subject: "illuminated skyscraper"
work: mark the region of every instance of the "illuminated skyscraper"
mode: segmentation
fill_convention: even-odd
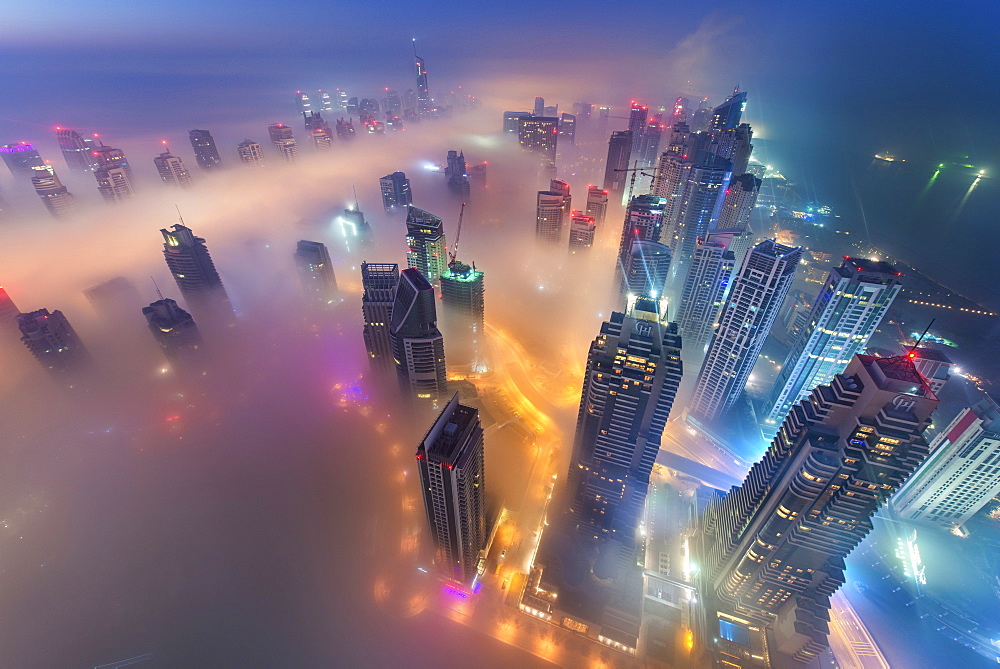
[[[292,129],[288,126],[282,123],[269,124],[268,129],[271,142],[282,158],[287,162],[294,162],[298,155],[298,150]]]
[[[954,364],[942,350],[935,348],[917,347],[906,349],[917,370],[922,375],[934,394],[938,395],[949,378]]]
[[[260,144],[249,139],[246,139],[237,145],[238,156],[243,164],[248,167],[264,167],[264,157],[262,148]]]
[[[420,271],[412,267],[401,271],[391,312],[390,333],[398,382],[403,396],[436,406],[447,392],[447,380],[443,337],[438,329],[434,289]]]
[[[855,355],[846,370],[793,406],[763,458],[752,467],[744,482],[725,495],[718,493],[707,503],[694,543],[702,603],[708,615],[707,638],[715,638],[710,649],[719,660],[725,656],[752,661],[749,654],[761,648],[761,627],[772,667],[811,663],[828,646],[830,597],[845,583],[845,558],[872,529],[872,516],[928,455],[928,444],[922,436],[938,403],[907,357],[879,358]],[[728,640],[738,636],[755,640],[740,645]]]
[[[517,135],[519,131],[519,123],[521,118],[530,117],[532,112],[520,111],[503,111],[503,132]]]
[[[697,354],[702,352],[712,333],[716,320],[727,294],[735,264],[734,255],[730,249],[735,235],[732,231],[710,231],[706,237],[698,240],[689,270],[686,275],[681,298],[677,307],[676,318],[681,336],[685,339],[685,351]]]
[[[33,168],[46,166],[37,150],[30,143],[22,142],[18,144],[11,144],[0,146],[0,155],[10,171],[17,178],[34,176]]]
[[[199,321],[213,321],[219,323],[231,323],[233,319],[233,308],[203,238],[194,236],[191,229],[180,223],[172,226],[170,230],[164,229],[160,231],[164,239],[164,257],[179,289],[187,304],[199,317]]]
[[[75,208],[73,196],[63,184],[50,166],[33,168],[32,185],[48,212],[55,218],[64,218],[71,215]]]
[[[596,186],[589,186],[588,191],[585,215],[593,218],[595,223],[598,228],[603,227],[605,220],[608,202],[608,191],[602,189]]]
[[[181,159],[167,150],[166,150],[153,159],[154,164],[161,179],[164,183],[183,188],[190,188],[193,184],[190,174],[186,169]]]
[[[712,131],[709,137],[705,137],[708,143],[702,143],[702,147],[706,150],[729,160],[733,163],[733,173],[737,175],[746,173],[751,153],[753,148],[751,144],[752,136],[751,127],[747,124],[743,123],[732,129]]]
[[[407,231],[406,240],[408,245],[407,256],[407,263],[409,267],[418,269],[425,279],[431,283],[436,283],[447,266],[446,243],[442,220],[430,213],[410,205],[407,209],[406,227]]]
[[[330,113],[334,112],[334,101],[330,94],[323,90],[318,90],[315,96],[317,109],[316,110],[322,113]]]
[[[537,154],[545,163],[554,165],[556,160],[559,128],[559,119],[554,117],[536,116],[526,116],[518,119],[518,139],[521,146],[524,150]]]
[[[324,120],[319,112],[314,111],[304,114],[305,129],[307,133],[311,138],[316,149],[323,151],[332,149],[332,132],[328,123]]]
[[[396,116],[401,116],[402,112],[402,101],[398,93],[394,90],[386,88],[382,106],[386,118],[390,118]]]
[[[934,525],[947,529],[960,527],[1000,493],[1000,414],[1000,408],[992,398],[986,397],[962,411],[929,445],[931,456],[913,475],[891,500],[891,505],[900,519]]]
[[[662,120],[662,114],[656,114],[642,130],[641,136],[632,153],[632,157],[637,160],[640,167],[650,168],[656,166],[660,155],[660,147],[666,127]]]
[[[85,138],[77,131],[65,128],[56,127],[56,136],[64,159],[71,172],[89,172],[95,170],[95,163],[92,159],[91,152],[95,147],[94,143],[90,138]]]
[[[688,268],[698,237],[704,237],[713,223],[717,221],[722,205],[725,192],[728,187],[732,174],[732,163],[728,160],[700,150],[690,169],[686,171],[686,180],[682,186],[681,205],[675,224],[670,230],[665,229],[662,241],[670,246],[675,252],[675,260],[677,264],[672,274],[682,280]]]
[[[587,361],[566,491],[570,514],[580,533],[603,544],[601,551],[612,558],[592,568],[599,579],[613,578],[635,565],[635,555],[640,541],[639,530],[651,471],[660,446],[661,435],[669,416],[682,373],[680,354],[681,341],[674,324],[665,322],[655,300],[637,299],[628,313],[613,312],[591,345]]]
[[[640,105],[637,101],[632,101],[631,104],[628,122],[628,130],[631,134],[632,142],[631,152],[635,153],[638,147],[647,124],[648,110],[648,106]]]
[[[544,116],[545,112],[544,113],[545,108],[544,97],[536,96],[534,100],[533,110],[532,114],[535,116]]]
[[[390,331],[391,313],[400,274],[398,264],[361,262],[361,270],[363,291],[362,306],[364,321],[363,337],[373,373],[384,378],[396,375]]]
[[[751,371],[793,279],[802,251],[801,247],[787,247],[770,238],[757,245],[747,254],[734,279],[697,379],[693,396],[689,406],[689,415],[702,423],[713,423],[733,406],[744,390]]]
[[[641,240],[657,242],[660,238],[663,216],[664,199],[651,195],[640,195],[632,198],[627,207],[618,252],[615,277],[616,285],[622,286],[622,275],[628,262],[633,241]]]
[[[46,308],[17,315],[17,322],[22,342],[33,356],[52,374],[58,378],[77,372],[91,363],[90,356],[64,314],[58,310],[50,313]]]
[[[353,125],[353,121],[349,119],[339,118],[336,123],[336,133],[339,141],[349,141],[355,139],[356,135],[355,129]]]
[[[203,342],[195,321],[188,312],[180,308],[173,299],[161,299],[142,309],[142,313],[154,338],[169,361],[183,365],[193,362],[197,357]]]
[[[405,207],[412,204],[412,197],[410,181],[406,176],[404,172],[398,171],[383,177],[379,180],[384,209],[388,212]]]
[[[196,157],[196,161],[199,167],[203,169],[209,170],[217,168],[221,165],[221,159],[214,140],[209,131],[198,129],[189,130],[189,138]]]
[[[569,238],[569,249],[572,254],[593,247],[596,230],[596,224],[593,217],[585,215],[579,211],[572,211],[570,219]]]
[[[559,129],[559,133],[564,143],[575,144],[576,130],[576,118],[573,114],[564,113],[560,115]]]
[[[478,574],[480,552],[485,550],[488,532],[486,520],[484,435],[477,409],[459,404],[457,392],[440,414],[418,447],[416,454],[425,508],[435,549],[435,565],[441,575],[471,588]]]
[[[614,201],[621,202],[629,179],[629,172],[623,170],[629,169],[632,141],[632,135],[630,131],[617,131],[612,133],[609,143],[609,148],[607,156],[603,189],[608,192]]]
[[[445,172],[445,176],[448,188],[450,192],[464,202],[469,200],[470,194],[470,186],[467,171],[467,164],[464,156],[464,152],[457,152],[453,150],[448,151]]]
[[[105,202],[114,203],[130,200],[134,195],[128,168],[123,167],[101,168],[94,171],[98,186],[98,190]]]
[[[762,181],[750,173],[746,173],[732,178],[724,196],[716,227],[723,229],[740,230],[743,234],[733,240],[732,250],[737,263],[741,262],[753,239],[753,232],[751,226],[751,220],[755,205]]]
[[[816,386],[828,384],[834,376],[844,370],[855,354],[863,351],[901,288],[899,281],[900,273],[888,263],[846,256],[840,266],[831,270],[812,308],[805,327],[786,356],[765,409],[764,420],[764,435],[772,438],[791,406],[807,396]]]
[[[712,111],[709,123],[710,130],[715,131],[733,129],[739,126],[743,111],[745,110],[747,97],[747,92],[736,92],[731,96],[722,104],[718,106]]]
[[[338,290],[333,265],[327,248],[323,243],[314,241],[300,240],[297,244],[294,260],[304,292],[311,303],[317,306],[326,306],[337,300]]]
[[[621,279],[620,294],[626,301],[635,297],[642,297],[658,300],[663,297],[664,284],[668,275],[671,258],[671,248],[657,242],[640,239],[633,239],[626,257]]]
[[[417,111],[418,115],[426,115],[432,110],[433,106],[432,100],[429,93],[428,78],[425,60],[416,54],[415,41],[413,39],[415,72],[416,76],[416,87]]]
[[[568,217],[571,211],[571,198],[569,185],[564,182],[551,179],[549,191],[538,191],[536,198],[536,237],[540,240],[552,243],[559,243]]]
[[[350,250],[369,250],[374,242],[374,232],[356,202],[344,210],[342,215],[337,219],[340,225],[342,234]]]
[[[309,95],[302,91],[296,91],[295,98],[296,108],[300,114],[306,114],[315,110],[313,106]]]
[[[484,336],[484,273],[471,266],[456,260],[451,262],[440,278],[443,313],[444,328],[449,340],[449,352],[448,357],[452,365],[471,365],[474,371],[479,371],[484,365],[483,343]]]

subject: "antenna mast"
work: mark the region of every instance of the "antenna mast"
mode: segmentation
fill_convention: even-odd
[[[464,215],[464,211],[466,204],[464,201],[461,206],[457,228],[455,242],[449,255],[449,265],[455,262],[458,248]]]
[[[159,300],[163,300],[164,299],[162,294],[153,276],[149,276],[154,285]]]

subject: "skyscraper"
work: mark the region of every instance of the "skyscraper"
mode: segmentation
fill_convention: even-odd
[[[593,246],[596,231],[596,224],[593,217],[585,215],[579,211],[572,211],[570,220],[569,247],[570,252],[574,253],[588,249]]]
[[[836,374],[841,373],[856,353],[864,351],[870,338],[881,322],[900,289],[899,272],[888,263],[846,256],[840,266],[831,270],[810,312],[805,330],[799,335],[784,361],[771,393],[764,416],[764,433],[767,438],[773,436],[790,407],[808,395],[815,386],[828,384]]]
[[[50,313],[47,309],[40,309],[32,312],[22,313],[17,316],[17,322],[22,342],[33,356],[54,376],[61,377],[75,373],[90,364],[91,358],[64,314],[58,310]]]
[[[954,364],[942,350],[935,348],[917,347],[907,349],[907,353],[913,362],[916,369],[922,375],[934,394],[938,395],[949,378]]]
[[[336,279],[330,256],[326,246],[321,242],[298,240],[294,259],[303,289],[311,303],[317,306],[327,306],[336,299],[338,292]]]
[[[189,138],[196,157],[196,161],[199,167],[203,169],[209,170],[217,168],[221,165],[221,159],[214,140],[209,131],[198,129],[193,129],[189,131]]]
[[[449,352],[448,357],[452,365],[471,365],[474,371],[480,371],[484,364],[483,342],[484,336],[484,273],[471,266],[456,260],[451,262],[440,278],[444,322],[449,341]]]
[[[632,198],[627,207],[618,252],[615,277],[616,285],[622,285],[622,274],[628,261],[633,241],[640,240],[659,242],[663,218],[664,199],[651,195],[640,195]]]
[[[55,218],[64,218],[71,215],[75,208],[73,196],[63,184],[50,166],[33,168],[34,173],[31,179],[35,191],[39,196],[47,211]]]
[[[388,212],[390,212],[398,208],[406,207],[412,203],[412,197],[410,181],[406,176],[404,172],[398,171],[382,177],[379,181],[384,209]]]
[[[891,500],[891,506],[901,519],[933,525],[947,529],[961,526],[980,510],[1000,492],[1000,408],[994,400],[987,396],[960,413],[929,445],[931,456],[913,475]]]
[[[105,201],[111,203],[117,203],[131,199],[134,195],[129,170],[124,166],[119,167],[99,168],[94,172],[100,194]]]
[[[324,120],[319,112],[314,111],[304,114],[304,119],[306,132],[311,138],[316,149],[323,151],[332,149],[332,132],[328,123]]]
[[[544,116],[545,112],[544,111],[545,107],[544,98],[537,95],[534,99],[533,110],[532,114],[535,116]]]
[[[591,345],[587,361],[566,491],[570,514],[582,533],[604,544],[612,559],[605,563],[605,571],[595,567],[595,575],[602,579],[612,578],[635,564],[639,527],[652,468],[681,377],[680,342],[675,323],[665,323],[654,300],[637,299],[628,314],[614,311]]]
[[[670,246],[675,252],[675,259],[677,265],[671,274],[682,280],[687,270],[698,238],[704,237],[710,227],[718,218],[725,192],[728,187],[732,172],[732,163],[726,159],[700,150],[684,182],[681,198],[681,206],[674,224],[669,229],[665,229],[662,241]]]
[[[732,250],[737,263],[741,262],[753,239],[753,231],[751,225],[751,219],[762,181],[748,172],[732,178],[725,192],[716,227],[723,229],[740,230],[743,234],[733,240]]]
[[[415,39],[413,41],[416,84],[417,114],[421,116],[428,114],[432,110],[433,104],[429,91],[427,71],[424,59],[416,54]]]
[[[727,294],[735,264],[734,255],[730,249],[734,236],[733,231],[710,231],[705,238],[700,238],[696,245],[689,271],[686,275],[681,296],[676,313],[676,318],[681,336],[685,339],[685,351],[697,354],[702,352],[712,333],[716,320]]]
[[[26,177],[30,178],[34,174],[33,168],[46,166],[39,153],[30,143],[22,142],[18,144],[11,144],[0,146],[0,155],[10,171],[17,178]]]
[[[363,291],[362,304],[364,323],[363,337],[371,366],[374,373],[383,377],[395,376],[395,369],[390,331],[391,313],[400,274],[398,264],[361,262],[361,270]]]
[[[243,164],[248,167],[264,167],[264,157],[261,145],[249,139],[246,139],[237,145],[238,156]]]
[[[190,174],[184,166],[182,160],[167,149],[152,160],[161,179],[164,183],[183,188],[190,188],[193,184]]]
[[[214,321],[220,323],[231,323],[233,319],[233,308],[203,238],[195,237],[191,229],[180,223],[172,226],[171,230],[163,229],[159,230],[164,238],[164,255],[168,266],[182,295],[190,308],[195,311],[201,321]]]
[[[418,269],[425,279],[431,283],[436,283],[447,266],[446,243],[442,220],[430,213],[410,205],[407,209],[406,227],[407,231],[406,240],[408,245],[407,256],[407,263],[409,267]]]
[[[442,411],[418,447],[416,454],[425,508],[435,549],[435,563],[441,575],[471,588],[477,576],[480,552],[486,547],[487,535],[485,485],[484,433],[477,409],[459,404],[457,392]]]
[[[769,239],[753,247],[746,256],[736,275],[697,379],[693,396],[689,405],[689,415],[703,423],[713,423],[733,406],[742,393],[758,355],[793,279],[801,254],[801,247],[788,247]]]
[[[77,131],[60,127],[56,127],[56,135],[62,155],[71,172],[87,172],[95,170],[95,164],[91,156],[91,152],[94,147],[93,140],[85,138]]]
[[[606,215],[608,200],[608,191],[602,189],[596,186],[589,186],[588,191],[585,215],[593,218],[595,223],[598,228],[603,227]]]
[[[554,165],[556,160],[559,128],[559,119],[554,117],[536,116],[526,116],[518,119],[518,137],[519,143],[524,150],[537,154],[545,164]]]
[[[747,92],[734,92],[734,94],[728,97],[724,103],[714,108],[711,114],[709,125],[710,130],[717,131],[731,129],[735,129],[740,123],[741,118],[746,106]]]
[[[282,123],[275,123],[268,126],[268,130],[271,142],[282,158],[287,162],[294,162],[298,155],[298,150],[292,129],[288,126]]]
[[[356,135],[352,120],[349,119],[339,118],[336,123],[336,134],[339,141],[349,141],[355,139]]]
[[[603,189],[608,192],[613,200],[620,203],[624,194],[630,173],[626,171],[629,167],[632,142],[632,133],[628,131],[617,131],[612,133],[609,142],[609,148],[607,156]]]
[[[505,134],[508,133],[517,135],[519,131],[519,122],[521,118],[530,117],[532,112],[520,111],[503,111],[503,130]]]
[[[628,120],[628,130],[631,134],[632,142],[631,152],[636,152],[647,124],[648,106],[642,105],[635,101],[632,101]]]
[[[8,333],[18,332],[18,336],[21,336],[18,330],[17,315],[21,313],[4,287],[0,286],[0,336],[6,337]]]
[[[536,238],[551,243],[558,243],[561,238],[563,229],[571,209],[571,198],[569,186],[564,182],[551,179],[549,191],[538,191],[536,198]]]
[[[759,635],[752,628],[764,628],[772,666],[811,662],[827,645],[830,597],[845,581],[844,559],[872,529],[871,516],[928,455],[928,445],[922,436],[938,403],[908,358],[876,358],[859,355],[829,384],[815,388],[808,399],[794,405],[763,458],[752,467],[744,482],[724,496],[717,492],[704,511],[694,543],[703,603],[708,613],[707,637],[717,636],[713,651],[737,655],[746,650],[727,640],[733,627],[741,628],[740,635]]]
[[[663,296],[663,290],[671,261],[671,251],[669,247],[654,241],[639,239],[633,239],[626,257],[621,279],[620,294],[627,302],[630,298],[643,297],[659,301]]]
[[[447,391],[447,381],[443,337],[438,329],[434,290],[432,286],[418,269],[409,268],[402,271],[396,289],[391,313],[390,332],[398,382],[404,397],[435,405],[442,399]]]
[[[314,110],[309,94],[302,91],[296,91],[295,98],[296,108],[300,114],[305,114],[316,110]]]
[[[323,113],[331,112],[331,114],[334,110],[334,101],[330,94],[321,89],[316,92],[317,110]]]
[[[452,150],[448,151],[445,170],[445,177],[449,191],[455,196],[464,202],[469,200],[470,192],[470,186],[467,171],[467,166],[463,151],[462,152]]]
[[[570,144],[575,144],[576,128],[576,118],[573,114],[564,113],[560,115],[559,130],[559,134],[564,142]]]
[[[366,219],[357,202],[343,211],[342,215],[337,219],[340,224],[342,234],[349,248],[353,250],[365,250],[370,248],[374,241],[374,232]]]
[[[203,342],[195,321],[188,312],[180,308],[174,300],[167,298],[162,298],[141,309],[150,331],[169,361],[183,365],[195,361]]]

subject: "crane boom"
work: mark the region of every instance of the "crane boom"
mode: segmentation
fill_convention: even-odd
[[[464,211],[466,204],[464,201],[461,206],[459,219],[457,226],[455,242],[449,255],[449,264],[455,262],[462,228],[462,224],[464,216]]]

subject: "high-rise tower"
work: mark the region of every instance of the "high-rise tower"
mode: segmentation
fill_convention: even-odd
[[[179,307],[174,299],[162,298],[141,309],[154,338],[167,358],[172,362],[184,365],[195,361],[203,342],[198,328],[190,314]]]
[[[244,166],[251,167],[264,167],[264,157],[262,148],[260,144],[249,139],[246,139],[237,145],[237,151],[240,159]]]
[[[519,143],[524,150],[537,154],[545,164],[554,165],[556,160],[559,128],[559,118],[540,116],[525,116],[518,119],[518,137]]]
[[[734,92],[734,94],[728,97],[724,103],[713,109],[709,123],[710,130],[715,131],[734,129],[739,126],[743,111],[745,110],[747,98],[747,92]]]
[[[929,445],[931,456],[914,474],[891,500],[892,507],[900,518],[949,529],[961,526],[1000,492],[1000,468],[1000,408],[992,398],[986,397],[961,412]]]
[[[608,191],[602,189],[596,186],[589,186],[585,211],[585,215],[593,218],[596,225],[599,228],[603,227],[605,220],[608,202]]]
[[[571,211],[569,231],[569,249],[572,254],[580,251],[593,247],[596,230],[596,224],[593,217],[585,215],[579,211]]]
[[[442,399],[447,391],[447,381],[443,337],[438,329],[434,290],[426,278],[415,267],[402,270],[396,289],[391,313],[390,332],[398,382],[404,397],[435,405]]]
[[[199,167],[203,169],[209,170],[217,168],[221,165],[221,159],[214,140],[209,131],[200,129],[193,129],[189,131],[189,138],[196,157],[196,161]]]
[[[470,185],[467,170],[467,165],[463,152],[452,150],[448,151],[445,172],[446,183],[450,192],[462,201],[465,202],[469,200],[470,192]]]
[[[621,235],[617,259],[615,277],[616,285],[622,286],[622,274],[628,261],[633,242],[638,240],[658,242],[660,238],[663,219],[664,199],[651,195],[640,195],[632,198],[627,207]]]
[[[47,211],[55,218],[64,218],[71,215],[75,208],[73,196],[63,184],[50,166],[46,166],[32,169],[34,173],[31,179],[35,191],[39,196]]]
[[[747,254],[734,279],[697,379],[693,396],[689,405],[689,415],[703,423],[713,423],[733,406],[742,393],[762,346],[793,279],[802,251],[801,247],[784,246],[771,239],[757,245]]]
[[[273,145],[283,160],[287,162],[294,162],[298,155],[298,150],[292,129],[288,126],[282,123],[275,123],[268,126],[269,137]]]
[[[398,171],[383,177],[379,180],[384,209],[388,212],[406,207],[412,203],[412,195],[410,181],[406,176],[404,172]]]
[[[640,239],[633,239],[627,254],[621,278],[620,291],[621,297],[627,301],[636,297],[644,297],[659,301],[663,296],[664,284],[668,275],[672,256],[670,248],[658,242]]]
[[[310,302],[318,306],[325,306],[330,304],[337,298],[338,290],[332,262],[327,248],[323,243],[305,240],[298,241],[294,258],[296,266],[303,289]]]
[[[425,60],[416,54],[415,39],[413,41],[416,84],[417,114],[422,116],[428,114],[432,109],[433,105],[431,97],[429,93],[428,78]]]
[[[17,322],[22,342],[33,356],[52,374],[58,378],[77,372],[91,363],[91,358],[64,314],[58,310],[50,313],[47,309],[40,309],[32,312],[22,313],[17,316]]]
[[[363,291],[362,304],[364,323],[363,337],[371,366],[374,373],[383,377],[395,376],[395,370],[390,332],[391,313],[397,285],[399,281],[399,266],[395,264],[362,262],[361,271]]]
[[[435,563],[441,575],[470,588],[478,575],[480,553],[486,547],[487,535],[485,485],[484,433],[477,409],[459,404],[457,392],[442,411],[418,447],[416,453],[424,504],[435,548]]]
[[[304,114],[304,120],[306,132],[311,138],[316,149],[323,151],[331,150],[333,133],[327,121],[324,120],[319,112],[315,111]]]
[[[725,192],[716,227],[723,229],[739,230],[742,234],[733,240],[732,250],[737,263],[741,262],[744,255],[752,243],[754,234],[751,225],[751,219],[762,182],[763,181],[748,172],[732,178]]]
[[[91,154],[95,144],[91,139],[83,137],[79,132],[68,128],[56,127],[56,135],[62,155],[71,172],[92,172],[96,166]]]
[[[233,319],[233,309],[219,275],[203,238],[195,237],[191,229],[180,223],[172,226],[170,230],[162,229],[160,231],[164,239],[164,255],[168,266],[180,291],[188,305],[199,317],[199,321],[214,321],[220,323],[231,323]]]
[[[536,198],[536,237],[540,240],[551,243],[559,243],[568,217],[571,211],[571,197],[569,185],[562,181],[550,180],[550,190],[538,192]]]
[[[833,376],[842,372],[855,354],[863,351],[900,290],[899,272],[888,263],[860,258],[846,257],[840,266],[831,270],[812,308],[805,327],[786,356],[768,401],[764,416],[764,435],[772,438],[791,406],[807,396],[814,387],[830,383]]]
[[[180,157],[173,154],[167,149],[152,160],[161,179],[164,183],[183,188],[190,188],[193,184],[190,174],[186,169]]]
[[[134,195],[134,189],[132,172],[124,152],[120,149],[104,145],[95,148],[91,153],[91,157],[95,165],[94,175],[98,185],[98,190],[105,202],[114,203],[130,200]]]
[[[632,133],[628,131],[615,131],[610,137],[604,177],[603,189],[608,192],[614,201],[620,202],[624,195],[630,172],[624,171],[629,168],[632,142]]]
[[[11,144],[0,146],[0,155],[10,171],[17,178],[25,177],[29,178],[34,174],[33,168],[46,166],[39,153],[32,145],[26,142],[22,142],[18,144]]]
[[[452,365],[471,365],[475,372],[484,364],[483,348],[484,332],[484,273],[471,266],[456,260],[451,262],[440,278],[445,331],[449,339],[449,359]]]
[[[772,666],[789,666],[790,662],[809,663],[828,645],[830,596],[845,583],[845,558],[872,529],[871,517],[928,455],[928,446],[922,435],[938,402],[907,357],[877,358],[859,355],[830,384],[815,388],[808,399],[793,406],[763,458],[752,467],[743,484],[711,499],[703,514],[694,543],[703,603],[708,613],[707,637],[716,636],[713,651],[740,656],[747,649],[727,640],[734,635],[717,633],[722,629],[742,628],[740,635],[757,634],[749,628],[764,628]]]
[[[689,270],[686,275],[676,315],[678,325],[687,352],[700,354],[711,336],[717,317],[727,295],[735,263],[734,255],[730,249],[735,234],[731,231],[710,231],[705,238],[700,238],[696,245]]]
[[[407,231],[406,240],[408,245],[407,256],[407,266],[418,269],[425,279],[431,283],[436,283],[447,266],[446,243],[442,220],[430,213],[410,205],[407,209],[406,227]]]

